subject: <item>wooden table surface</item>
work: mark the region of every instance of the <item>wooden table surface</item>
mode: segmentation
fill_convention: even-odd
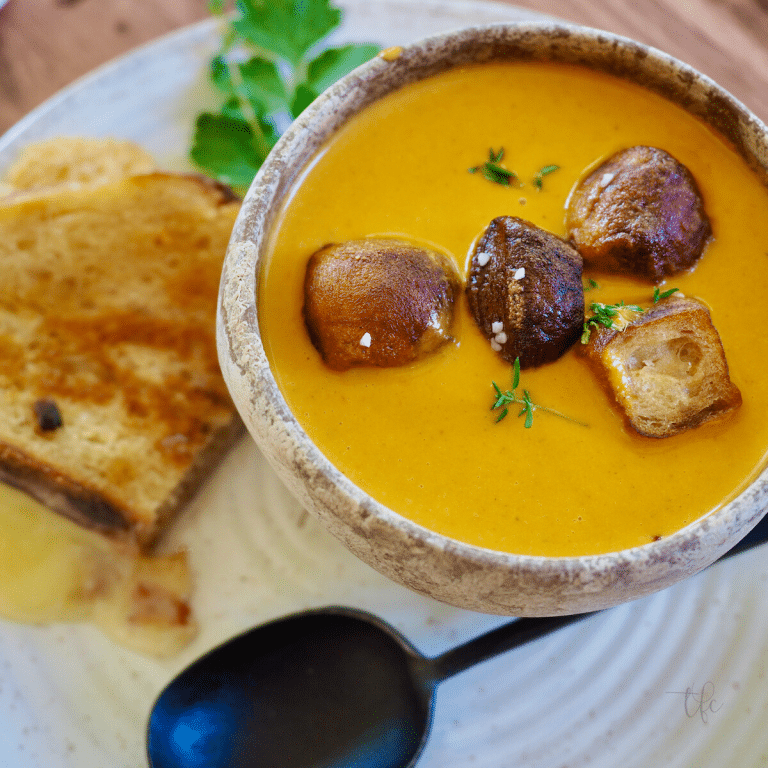
[[[0,9],[0,134],[53,93],[96,66],[140,44],[208,15],[207,0],[11,0]],[[709,75],[752,109],[762,120],[768,122],[768,0],[588,0],[509,0],[510,4],[625,35],[660,48]]]

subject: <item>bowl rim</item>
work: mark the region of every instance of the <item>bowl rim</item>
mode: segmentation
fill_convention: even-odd
[[[399,541],[424,557],[428,552],[466,565],[475,584],[477,568],[515,574],[515,584],[560,585],[561,600],[539,609],[513,611],[519,616],[593,610],[647,594],[695,573],[715,561],[754,526],[768,509],[768,466],[764,468],[728,502],[661,540],[613,552],[560,557],[502,552],[459,541],[419,525],[369,496],[336,468],[315,445],[289,409],[269,365],[260,335],[258,312],[258,286],[270,231],[281,205],[326,138],[355,113],[396,87],[463,63],[497,60],[505,50],[519,57],[534,56],[558,61],[570,49],[576,57],[568,62],[603,69],[620,65],[620,77],[648,76],[644,85],[666,97],[686,94],[686,108],[724,135],[768,187],[768,128],[739,101],[703,73],[659,50],[619,35],[587,27],[545,20],[486,24],[431,36],[406,46],[391,61],[378,56],[357,68],[323,93],[286,130],[250,186],[234,228],[222,273],[217,325],[220,363],[234,400],[259,448],[295,496],[356,554],[382,572],[420,592],[475,610],[488,610],[478,603],[450,599],[432,584],[413,581],[391,562],[379,562],[362,538],[391,536],[387,552]],[[596,595],[609,583],[614,597],[599,605]]]

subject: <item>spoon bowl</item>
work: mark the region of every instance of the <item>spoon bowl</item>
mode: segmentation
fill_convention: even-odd
[[[295,768],[346,765],[392,768],[411,764],[420,749],[431,715],[432,680],[424,660],[395,630],[372,617],[346,609],[336,608],[299,614],[266,625],[246,633],[206,655],[180,675],[160,696],[150,718],[149,749],[153,768],[173,768],[209,765],[243,768],[247,766],[291,766]],[[222,733],[236,734],[236,738],[222,738]]]
[[[289,616],[250,630],[208,653],[179,675],[158,697],[149,719],[148,750],[152,768],[337,768],[405,768],[414,764],[425,743],[431,724],[434,690],[441,681],[481,661],[586,617],[590,614],[534,619],[518,619],[435,658],[424,657],[391,626],[366,612],[332,606]]]
[[[299,613],[247,631],[207,653],[180,674],[161,692],[150,714],[148,726],[148,755],[151,768],[407,768],[414,765],[426,742],[431,724],[434,692],[440,682],[480,662],[585,619],[595,613],[513,620],[437,657],[426,658],[390,625],[366,612],[347,608],[333,607]],[[735,555],[768,540],[768,518],[764,520],[725,556]]]

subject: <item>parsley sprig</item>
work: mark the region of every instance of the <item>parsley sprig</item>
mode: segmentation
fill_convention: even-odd
[[[235,0],[235,13],[226,21],[220,49],[209,63],[209,78],[223,99],[220,111],[202,113],[196,119],[190,157],[203,170],[235,188],[246,189],[285,128],[328,86],[379,51],[375,45],[351,45],[327,47],[317,54],[318,45],[341,23],[342,12],[327,0]],[[223,14],[227,9],[225,0],[211,0],[210,7],[214,14]]]
[[[502,391],[496,383],[491,382],[496,394],[496,399],[490,410],[501,410],[496,420],[497,424],[509,414],[509,405],[521,405],[522,407],[518,414],[519,418],[525,416],[524,428],[532,428],[534,411],[540,410],[584,426],[588,426],[554,409],[535,404],[532,400],[530,393],[526,389],[522,389],[522,395],[517,394],[517,390],[520,384],[520,363],[518,356],[513,364],[513,377],[511,390]]]

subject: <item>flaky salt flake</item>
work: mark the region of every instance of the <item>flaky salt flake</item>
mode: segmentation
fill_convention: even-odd
[[[372,338],[370,333],[366,332],[361,338],[359,342],[361,346],[367,347],[371,347]]]
[[[476,259],[478,266],[483,267],[488,264],[491,257],[491,254],[487,252],[481,252],[476,255]]]
[[[613,180],[616,174],[609,172],[605,172],[602,176],[599,183],[600,188],[604,188],[608,186]]]
[[[524,267],[521,267],[516,270],[514,274],[514,280],[518,281],[521,280],[525,277],[526,271]]]
[[[504,330],[504,326],[502,321],[494,321],[491,325],[491,329],[492,333],[497,334]]]
[[[491,339],[490,344],[491,348],[496,352],[497,352],[501,351],[502,347],[495,339]]]

